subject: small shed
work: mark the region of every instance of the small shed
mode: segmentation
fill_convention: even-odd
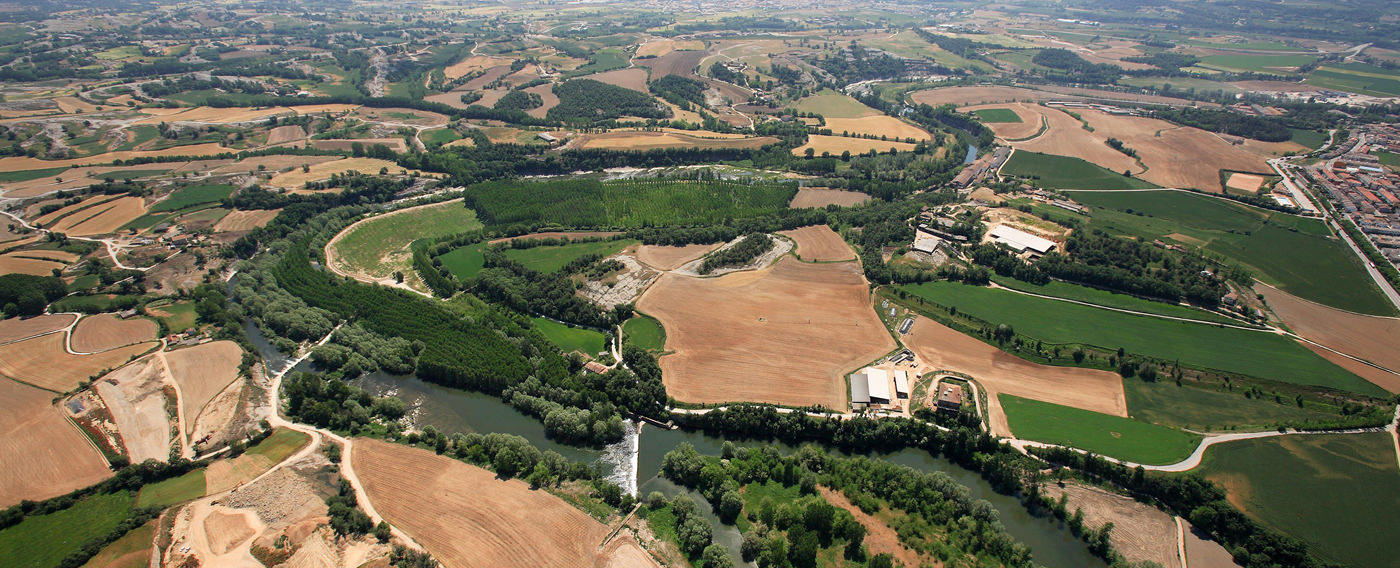
[[[894,373],[895,394],[897,398],[904,399],[909,398],[908,374],[907,371],[901,370],[896,370]]]

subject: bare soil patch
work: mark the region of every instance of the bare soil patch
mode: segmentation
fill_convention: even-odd
[[[598,552],[609,532],[608,527],[546,491],[532,490],[522,480],[500,480],[492,472],[420,449],[364,438],[355,440],[349,457],[366,493],[378,512],[421,544],[446,566],[491,566],[506,567],[567,566],[590,567],[608,566],[623,552],[610,546]],[[649,558],[634,551],[624,557],[639,560]]]
[[[360,107],[352,114],[357,117],[368,121],[419,126],[444,126],[451,120],[445,115],[429,111],[405,108],[382,108]]]
[[[1136,174],[1143,170],[1133,158],[1108,146],[1104,141],[1108,136],[1100,132],[1092,133],[1084,129],[1080,122],[1062,110],[1047,107],[1043,114],[1049,127],[1042,135],[1030,140],[1010,143],[1014,148],[1042,153],[1077,157],[1116,172],[1130,171]],[[1125,141],[1128,146],[1137,148],[1116,131],[1113,136]],[[1094,113],[1090,111],[1080,112],[1081,116]],[[1140,156],[1144,153],[1139,149]]]
[[[78,428],[64,416],[64,411],[50,404],[53,393],[0,377],[0,507],[8,507],[24,500],[40,501],[100,482],[113,475],[101,454]]]
[[[348,158],[312,165],[308,171],[297,169],[274,176],[268,183],[273,186],[295,189],[302,189],[307,182],[324,180],[328,179],[334,174],[343,174],[350,171],[355,171],[365,174],[376,174],[382,169],[387,168],[390,173],[398,173],[404,170],[398,164],[385,160],[370,158]]]
[[[122,319],[113,314],[99,314],[83,318],[74,329],[69,346],[75,351],[83,353],[94,353],[155,339],[159,328],[155,322],[148,319],[137,317]]]
[[[269,210],[235,210],[224,216],[214,227],[215,233],[247,231],[264,226],[279,214],[281,209],[273,209]]]
[[[1111,136],[1123,141],[1126,146],[1135,150],[1148,169],[1141,178],[1164,187],[1193,188],[1211,192],[1221,192],[1220,171],[1261,172],[1270,171],[1264,158],[1230,143],[1211,133],[1195,128],[1178,126],[1162,120],[1148,118],[1109,114],[1091,110],[1080,113],[1095,131],[1092,136],[1102,142]]]
[[[0,343],[7,343],[62,329],[73,323],[77,316],[70,314],[57,314],[55,315],[43,315],[26,318],[13,318],[0,320]]]
[[[644,93],[649,93],[647,86],[648,72],[646,68],[632,67],[587,75],[579,78],[594,80]]]
[[[1264,182],[1263,176],[1251,174],[1237,173],[1231,173],[1226,182],[1227,187],[1252,193],[1257,191]]]
[[[536,94],[541,97],[541,106],[533,109],[527,110],[526,113],[535,118],[543,118],[547,115],[548,110],[558,105],[559,101],[558,97],[554,93],[550,84],[544,84],[524,89],[526,92]],[[505,96],[503,92],[501,96]]]
[[[852,260],[856,258],[854,250],[836,233],[828,225],[817,225],[779,232],[778,234],[792,238],[796,243],[796,253],[802,260],[811,261],[837,261]]]
[[[601,148],[612,149],[639,150],[665,148],[691,148],[708,149],[731,148],[759,148],[780,141],[775,137],[766,136],[747,138],[711,138],[676,132],[634,131],[611,131],[606,133],[590,134],[583,136],[578,147],[585,149]]]
[[[865,512],[850,502],[843,493],[836,492],[824,486],[819,486],[818,491],[827,502],[851,513],[855,519],[866,528],[867,533],[863,541],[872,555],[889,554],[903,566],[925,566],[924,560],[918,552],[909,549],[901,544],[897,533],[881,520]]]
[[[283,126],[278,126],[269,131],[267,145],[277,145],[302,140],[307,137],[306,131],[300,125],[285,125]]]
[[[711,244],[694,244],[678,246],[641,245],[635,255],[639,261],[646,265],[659,270],[673,270],[699,258],[720,247],[724,243],[715,243]]]
[[[456,79],[476,71],[481,71],[503,65],[509,65],[511,61],[509,59],[492,56],[481,56],[470,56],[445,68],[443,73],[447,79]]]
[[[800,188],[788,207],[795,209],[806,208],[823,208],[829,205],[850,206],[861,204],[872,199],[869,195],[860,192],[823,188]]]
[[[1185,537],[1185,547],[1187,559],[1187,565],[1193,568],[1235,568],[1239,566],[1234,562],[1233,557],[1225,548],[1218,543],[1209,539],[1208,535],[1186,523]]]
[[[1400,319],[1358,314],[1322,305],[1302,299],[1275,288],[1260,284],[1254,289],[1263,295],[1268,306],[1296,333],[1303,337],[1333,349],[1364,359],[1400,372]],[[1400,377],[1322,350],[1314,349],[1324,356],[1390,392],[1400,392]]]
[[[896,347],[870,307],[868,286],[857,263],[808,264],[784,257],[767,269],[729,274],[718,278],[696,278],[666,273],[642,298],[637,307],[661,321],[667,331],[667,345],[676,351],[660,359],[668,391],[679,400],[704,403],[755,401],[801,406],[819,404],[834,408],[844,407],[847,397],[844,374]]]
[[[74,388],[81,382],[107,370],[115,368],[126,363],[133,357],[151,349],[155,344],[150,342],[123,347],[91,355],[73,355],[66,352],[65,347],[66,334],[58,333],[0,346],[0,374],[38,387],[58,392],[65,392]]]
[[[1086,526],[1097,529],[1107,523],[1113,523],[1110,539],[1115,549],[1131,562],[1152,561],[1165,568],[1177,568],[1183,566],[1178,551],[1176,524],[1173,517],[1156,508],[1140,503],[1130,497],[1114,494],[1094,487],[1072,482],[1062,488],[1053,483],[1045,484],[1044,491],[1053,499],[1058,499],[1061,494],[1068,494],[1067,508],[1071,511],[1077,508],[1082,509]]]
[[[950,370],[971,375],[986,390],[992,431],[997,435],[1010,435],[1010,429],[996,395],[1002,393],[1123,417],[1127,417],[1127,407],[1121,377],[1108,371],[1042,365],[1023,360],[919,315],[904,342],[927,365],[936,370]]]
[[[181,403],[187,434],[192,432],[197,418],[206,404],[238,378],[243,349],[231,341],[216,341],[164,353],[172,378],[180,386]]]
[[[264,473],[274,465],[268,457],[257,454],[244,454],[232,459],[223,459],[212,462],[206,470],[206,494],[217,494],[249,481]]]
[[[165,364],[157,357],[148,357],[144,361],[126,366],[105,376],[97,382],[95,388],[112,416],[132,463],[140,463],[148,459],[152,459],[163,462],[169,460],[171,435],[170,417],[166,414],[166,399],[163,388],[167,385]]]

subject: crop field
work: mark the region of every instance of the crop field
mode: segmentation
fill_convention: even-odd
[[[180,211],[198,205],[217,203],[229,197],[236,188],[231,185],[221,185],[204,185],[185,187],[172,192],[167,198],[157,203],[150,208],[150,212]]]
[[[817,225],[784,231],[777,233],[793,239],[796,243],[796,253],[801,260],[810,261],[841,261],[852,260],[856,258],[854,250],[836,233],[828,225]]]
[[[872,108],[847,95],[828,89],[804,98],[796,103],[796,109],[801,112],[817,113],[827,119],[838,118],[860,118],[880,115],[879,111]]]
[[[148,319],[136,317],[124,320],[112,314],[99,314],[83,318],[74,329],[71,341],[72,350],[82,353],[94,353],[155,339],[158,329],[154,321]]]
[[[618,69],[585,76],[580,78],[590,79],[644,93],[650,93],[647,85],[648,73],[646,68],[635,67],[631,68]]]
[[[707,403],[753,401],[802,406],[818,404],[843,409],[848,398],[843,375],[895,348],[895,344],[869,306],[868,287],[857,263],[808,264],[784,257],[767,269],[734,273],[715,278],[697,278],[667,273],[642,296],[637,308],[659,320],[665,326],[667,347],[674,352],[660,359],[668,392],[680,401]]]
[[[857,205],[868,201],[872,198],[865,193],[825,188],[800,188],[788,206],[793,209],[810,208],[824,208],[829,205],[835,205],[843,207]]]
[[[1300,54],[1294,55],[1241,55],[1214,55],[1203,57],[1200,66],[1202,67],[1232,71],[1263,72],[1291,70],[1317,61],[1317,56]]]
[[[531,319],[535,328],[540,330],[545,336],[565,353],[578,352],[592,357],[605,350],[606,337],[603,333],[585,328],[573,327],[544,318],[536,317]]]
[[[1005,140],[1027,140],[1044,133],[1043,129],[1048,130],[1047,121],[1043,116],[1046,112],[1059,112],[1052,109],[1029,103],[1007,103],[966,107],[961,110],[980,115],[984,112],[992,113],[996,116],[1002,116],[1003,111],[1016,116],[1015,120],[1004,119],[995,121],[982,120],[999,137]]]
[[[1268,286],[1259,286],[1255,289],[1263,295],[1269,307],[1298,335],[1328,347],[1366,360],[1396,371],[1400,371],[1400,350],[1395,349],[1400,343],[1400,319],[1365,315],[1337,309],[1309,301]],[[1357,374],[1392,392],[1400,392],[1400,376],[1361,365],[1364,369]]]
[[[376,174],[386,167],[389,172],[396,173],[403,171],[396,163],[380,159],[370,158],[347,158],[338,160],[311,165],[308,172],[297,169],[274,176],[268,183],[272,186],[293,189],[302,189],[307,182],[327,180],[334,174],[343,174],[347,172],[354,171],[365,174]]]
[[[649,41],[640,46],[637,51],[637,57],[650,55],[660,57],[678,50],[704,50],[705,46],[704,42],[699,40],[680,40],[663,39]]]
[[[913,101],[918,104],[928,104],[935,107],[950,104],[957,106],[1024,101],[1062,100],[1066,97],[1053,93],[1017,87],[997,86],[956,86],[918,91],[910,94]]]
[[[673,270],[705,255],[721,246],[722,242],[712,244],[695,244],[679,246],[645,245],[639,247],[636,257],[642,263],[650,267],[660,270]]]
[[[1095,132],[1078,131],[1098,141],[1101,146],[1109,148],[1104,141],[1109,137],[1117,138],[1126,146],[1136,151],[1148,171],[1139,175],[1145,180],[1164,187],[1192,188],[1210,192],[1221,192],[1220,170],[1246,172],[1271,172],[1263,156],[1247,151],[1225,141],[1214,134],[1200,129],[1180,126],[1159,119],[1109,114],[1093,110],[1080,113]],[[1080,157],[1108,167],[1087,154]],[[1115,167],[1112,171],[1122,171]]]
[[[133,357],[149,350],[157,345],[153,342],[142,343],[89,355],[73,355],[65,351],[65,334],[58,333],[0,346],[0,374],[31,385],[56,392],[64,392],[75,388],[79,382],[86,380],[106,369],[111,369],[126,363]]]
[[[0,343],[14,341],[62,329],[73,323],[76,317],[71,314],[54,314],[52,315],[43,315],[26,318],[12,318],[0,320]]]
[[[571,262],[586,255],[597,254],[605,257],[616,253],[636,242],[627,240],[610,240],[606,241],[573,243],[559,246],[539,246],[523,249],[508,248],[505,252],[505,256],[531,269],[544,273],[556,272]]]
[[[247,231],[264,226],[279,214],[281,209],[271,209],[269,210],[234,210],[223,217],[213,228],[217,233]]]
[[[364,438],[354,440],[349,458],[377,512],[417,541],[446,566],[486,565],[503,567],[568,566],[606,566],[618,557],[647,558],[630,540],[621,551],[611,546],[603,553],[597,549],[609,532],[606,526],[547,491],[533,490],[521,480],[501,480],[493,473],[432,452]]]
[[[504,225],[522,223],[549,223],[578,228],[635,227],[650,225],[718,223],[726,218],[739,218],[768,214],[787,207],[796,190],[792,184],[760,184],[746,185],[723,182],[643,181],[605,183],[592,180],[570,180],[551,182],[488,182],[467,188],[467,200],[487,225]]]
[[[813,149],[815,156],[822,156],[826,155],[839,156],[846,152],[853,154],[862,154],[873,150],[880,153],[887,153],[892,149],[902,152],[913,151],[916,144],[894,141],[884,141],[850,137],[819,135],[809,135],[807,143],[792,150],[794,155],[803,156],[808,148]]]
[[[207,494],[216,494],[252,480],[285,459],[309,441],[310,436],[284,428],[280,428],[267,439],[257,445],[252,447],[244,454],[232,459],[222,459],[212,462],[205,470],[205,490]]]
[[[442,263],[458,280],[465,281],[473,277],[484,268],[485,260],[483,253],[484,244],[460,247],[438,257]]]
[[[113,475],[102,455],[81,431],[65,418],[65,411],[52,405],[53,393],[0,377],[0,509],[25,500],[40,501],[100,482]]]
[[[121,538],[105,547],[86,564],[83,568],[143,568],[148,566],[150,561],[154,539],[156,522],[152,521],[131,531]]]
[[[279,463],[306,445],[312,438],[307,434],[287,428],[278,428],[265,439],[247,450],[247,454],[264,456],[274,464]]]
[[[1325,65],[1310,73],[1306,80],[1308,84],[1323,88],[1346,91],[1381,97],[1391,97],[1400,96],[1400,75],[1394,71],[1362,63],[1347,63],[1335,65]]]
[[[1111,234],[1177,241],[1195,247],[1202,247],[1252,269],[1256,277],[1306,299],[1359,313],[1390,315],[1394,310],[1369,278],[1359,260],[1338,240],[1331,238],[1321,221],[1265,211],[1227,201],[1184,192],[1096,192],[1078,191],[1071,194],[1073,199],[1093,208],[1091,226]]]
[[[1141,316],[1018,294],[1007,291],[948,282],[932,282],[902,288],[909,293],[941,306],[955,307],[961,312],[988,322],[1013,326],[1016,332],[1053,344],[1088,344],[1111,350],[1121,347],[1131,354],[1144,355],[1204,368],[1253,376],[1288,383],[1329,387],[1374,396],[1384,396],[1384,391],[1355,375],[1317,356],[1293,340],[1273,334]]]
[[[972,111],[984,122],[991,123],[1018,123],[1023,122],[1022,118],[1013,110],[1006,108],[986,108]]]
[[[181,331],[194,327],[196,323],[196,315],[193,302],[177,302],[158,306],[148,306],[147,311],[150,315],[158,318],[165,322],[167,328],[173,331]]]
[[[313,140],[311,143],[313,147],[319,150],[346,151],[352,151],[356,143],[367,149],[377,145],[383,145],[396,152],[408,152],[408,145],[403,138],[363,138],[359,139],[325,139]],[[379,168],[375,168],[373,171],[357,170],[363,173],[376,174]],[[398,171],[391,167],[390,171]]]
[[[835,134],[861,134],[886,137],[890,140],[906,141],[910,139],[917,140],[930,140],[934,139],[927,131],[894,117],[882,115],[857,118],[827,118],[825,128],[829,129]]]
[[[114,199],[106,196],[106,201],[98,203],[94,200],[95,205],[71,212],[46,225],[49,229],[76,236],[89,236],[114,232],[120,227],[145,214],[146,210],[142,198],[136,197],[122,197]]]
[[[481,71],[502,65],[509,65],[511,60],[502,57],[488,56],[478,56],[474,55],[466,58],[445,68],[443,73],[447,79],[455,79],[466,75],[472,72]]]
[[[1225,488],[1233,505],[1270,527],[1308,542],[1311,550],[1328,560],[1356,566],[1383,567],[1400,566],[1392,550],[1389,531],[1377,529],[1400,524],[1400,478],[1397,474],[1396,451],[1392,437],[1386,433],[1290,436],[1242,441],[1214,446],[1207,452],[1200,473]]]
[[[1260,430],[1269,429],[1273,424],[1284,421],[1331,420],[1338,416],[1338,407],[1321,404],[1306,404],[1300,409],[1291,395],[1276,400],[1273,396],[1246,398],[1243,389],[1233,391],[1219,384],[1184,383],[1181,387],[1170,381],[1147,382],[1135,377],[1123,380],[1131,418],[1150,423],[1196,431]]]
[[[707,52],[698,50],[677,50],[650,60],[637,60],[637,65],[651,68],[653,78],[657,79],[669,75],[676,75],[694,78],[698,78],[693,71],[707,55]]]
[[[1036,183],[1042,187],[1053,189],[1143,189],[1156,187],[1155,185],[1137,178],[1124,176],[1079,158],[1038,153],[1018,149],[1005,164],[1001,171],[1003,175],[1038,177]]]
[[[1201,309],[1143,299],[1133,296],[1066,282],[1053,280],[1044,285],[1037,285],[1010,278],[994,277],[996,283],[1004,287],[1035,294],[1084,302],[1104,306],[1154,314],[1213,322],[1239,324],[1239,320]]]
[[[411,273],[411,254],[409,247],[414,240],[439,237],[478,229],[482,227],[473,211],[464,207],[459,200],[404,209],[358,221],[342,231],[326,245],[327,265],[338,272],[362,279],[379,280],[391,277],[395,270]]]
[[[998,396],[1012,431],[1018,438],[1069,446],[1141,464],[1156,465],[1175,463],[1189,456],[1199,443],[1201,436],[1182,431],[1110,415],[1018,397],[1003,393]]]
[[[218,393],[222,391],[238,377],[243,351],[237,343],[230,341],[217,341],[164,353],[171,376],[180,387],[181,400],[180,404],[188,435],[194,428],[201,411]]]
[[[636,315],[623,324],[622,330],[624,341],[652,352],[660,352],[664,350],[666,335],[664,327],[654,318],[644,315]]]
[[[48,514],[30,517],[0,533],[0,565],[18,567],[41,567],[58,566],[65,557],[79,550],[87,541],[104,536],[114,529],[131,514],[132,496],[126,492],[87,496],[66,509]]]
[[[39,276],[51,276],[54,269],[63,270],[67,266],[62,263],[34,258],[30,255],[19,255],[13,253],[0,256],[0,275],[7,274],[25,274]]]
[[[168,507],[204,496],[206,486],[205,469],[201,468],[190,471],[183,475],[143,486],[137,496],[136,507]]]
[[[47,168],[21,171],[10,171],[0,172],[0,183],[7,183],[29,181],[44,178],[49,178],[54,177],[70,168],[66,167]]]
[[[777,143],[779,139],[769,136],[730,138],[713,138],[677,132],[635,131],[611,131],[606,133],[589,134],[582,137],[577,146],[585,149],[600,148],[626,150],[646,150],[664,148],[691,148],[708,149],[731,148],[760,148],[764,146]]]

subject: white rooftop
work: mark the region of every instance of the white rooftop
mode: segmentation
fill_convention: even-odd
[[[896,393],[908,394],[909,390],[907,376],[907,372],[903,370],[896,370],[894,375],[895,389]]]
[[[887,401],[891,399],[889,387],[889,377],[885,370],[868,367],[861,371],[867,376],[869,389],[868,390],[871,399],[882,399]]]
[[[1042,254],[1050,250],[1055,246],[1054,242],[1005,225],[999,225],[988,234],[997,242],[1006,245],[1017,251],[1032,250]]]

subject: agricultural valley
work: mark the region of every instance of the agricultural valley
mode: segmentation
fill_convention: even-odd
[[[823,567],[1400,568],[1392,532],[1400,502],[1400,12],[1395,2],[1272,3],[1237,0],[754,3],[750,2],[240,2],[0,2],[0,566],[43,568]]]

